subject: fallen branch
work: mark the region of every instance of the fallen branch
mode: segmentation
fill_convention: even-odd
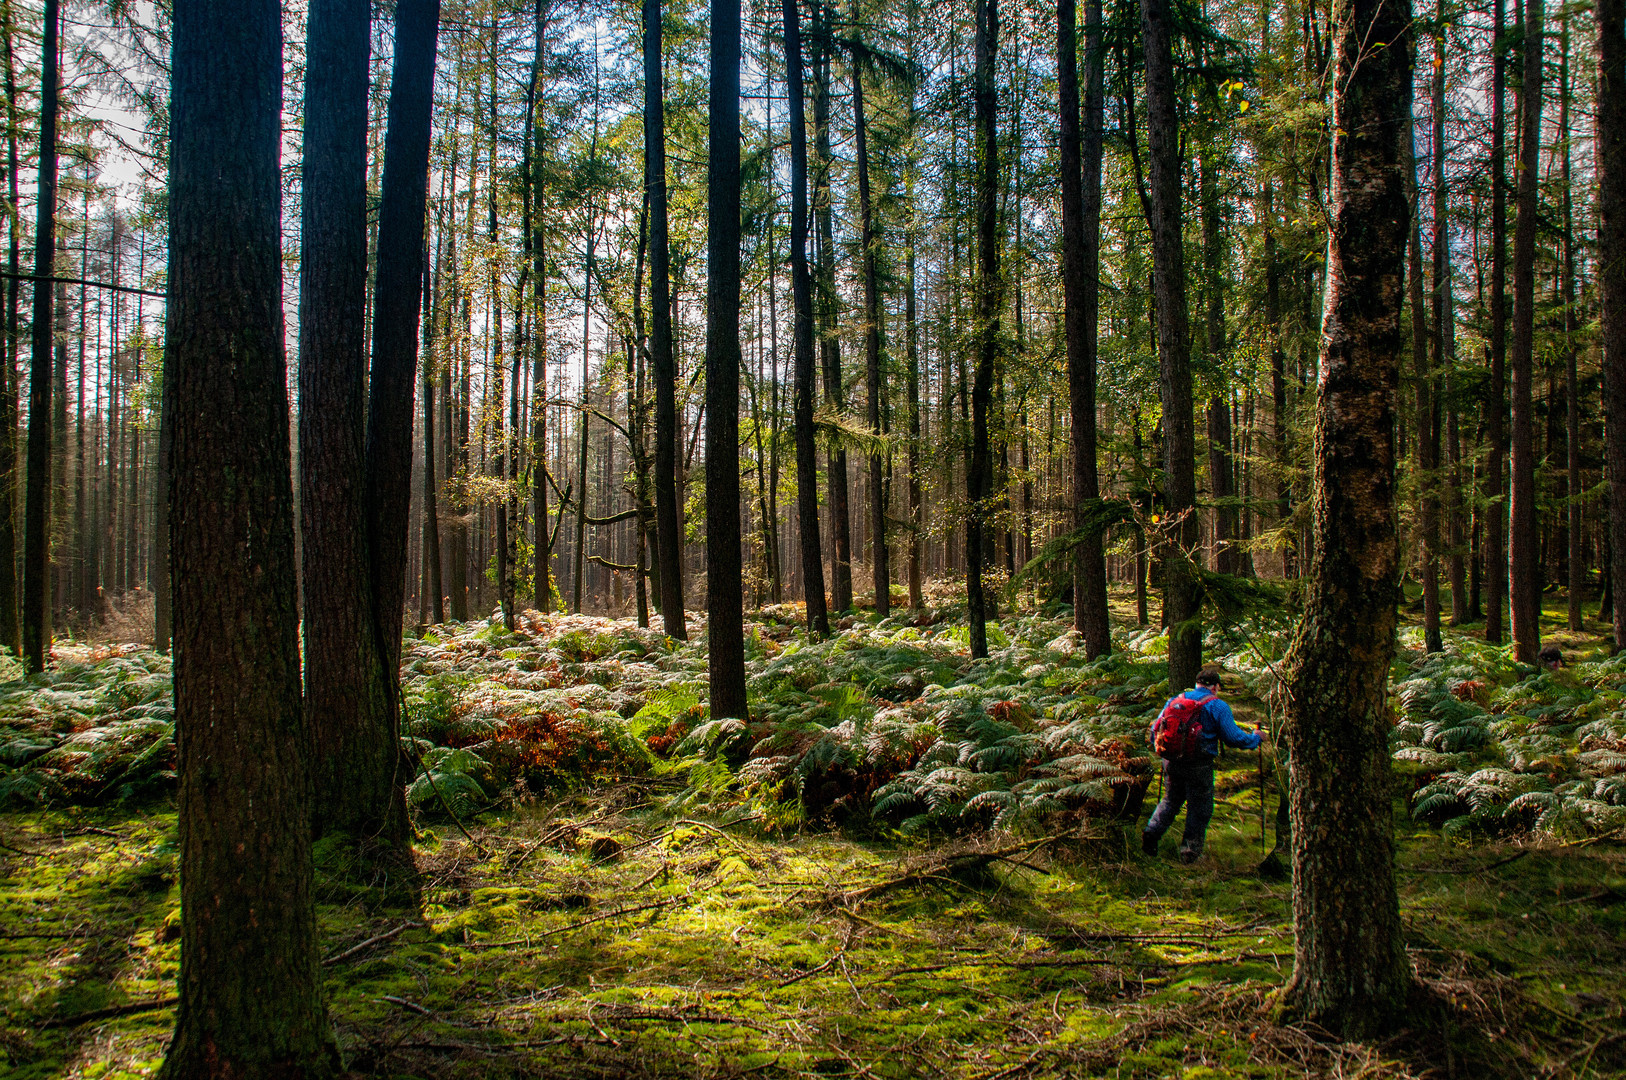
[[[823,963],[816,967],[805,971],[779,983],[779,988],[784,988],[823,972],[829,969],[841,959],[843,952],[839,950]]]
[[[688,898],[681,896],[627,908],[623,908],[552,930],[522,938],[511,939],[498,942],[468,942],[459,947],[470,949],[491,949],[530,945],[534,941],[566,933],[615,918],[670,907]]]
[[[1065,837],[1058,834],[990,851],[969,851],[950,855],[914,871],[862,888],[842,893],[839,898],[842,906],[849,906],[898,888],[931,880],[954,880],[950,875],[984,867],[995,861],[1007,861],[1035,870],[1041,870],[1014,857],[1036,851]]]
[[[374,946],[393,939],[409,928],[424,926],[422,922],[404,922],[393,929],[366,940],[342,952],[323,960],[321,966],[330,966],[351,958],[369,949]]]
[[[38,1023],[39,1029],[56,1029],[69,1028],[96,1021],[117,1018],[167,1008],[178,1004],[179,997],[170,997],[109,1007],[67,1017],[49,1018]]]
[[[1522,849],[1514,854],[1479,867],[1464,869],[1418,867],[1408,868],[1410,872],[1451,875],[1464,875],[1477,874],[1509,864],[1518,860],[1529,854],[1529,849]]]

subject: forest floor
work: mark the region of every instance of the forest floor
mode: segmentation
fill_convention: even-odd
[[[1452,676],[1404,652],[1396,669],[1399,896],[1417,987],[1409,1028],[1384,1043],[1350,1043],[1270,1020],[1270,996],[1292,970],[1291,886],[1256,874],[1277,799],[1269,756],[1229,753],[1222,761],[1208,851],[1197,865],[1141,855],[1126,811],[1148,793],[1145,762],[1121,750],[1161,696],[1156,640],[1127,631],[1116,662],[1091,666],[1067,653],[1057,620],[1008,620],[992,664],[969,665],[950,616],[926,627],[874,628],[861,617],[823,653],[767,616],[757,626],[752,662],[753,722],[745,733],[707,725],[691,679],[704,654],[606,620],[537,617],[517,638],[477,623],[411,642],[404,660],[413,738],[436,791],[415,790],[417,875],[400,879],[334,838],[317,843],[318,893],[330,1010],[353,1075],[432,1077],[1207,1077],[1602,1077],[1626,1073],[1626,850],[1610,793],[1626,673],[1604,658],[1597,634],[1564,639],[1576,662],[1558,684],[1454,636]],[[0,687],[0,891],[0,1073],[18,1078],[143,1076],[155,1070],[171,1029],[179,942],[175,823],[165,759],[166,662],[147,651],[63,650],[58,678]],[[1256,621],[1229,659],[1240,720],[1256,722],[1280,623]],[[819,675],[793,669],[799,651],[818,663]]]

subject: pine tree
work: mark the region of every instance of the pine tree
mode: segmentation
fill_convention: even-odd
[[[178,0],[173,9],[170,169],[170,264],[165,356],[175,421],[170,512],[175,592],[174,696],[179,764],[181,947],[177,1024],[160,1076],[172,1080],[219,1076],[259,1080],[337,1076],[338,1050],[322,1004],[312,880],[308,754],[309,733],[302,715],[292,503],[281,298],[280,175],[282,56],[281,6],[268,0],[223,5],[204,0]]]
[[[1402,1019],[1411,978],[1402,936],[1394,874],[1388,675],[1395,648],[1399,572],[1394,443],[1409,209],[1406,176],[1411,99],[1410,5],[1374,0],[1343,0],[1337,12],[1327,291],[1322,331],[1315,438],[1315,557],[1302,621],[1285,660],[1293,854],[1295,968],[1279,999],[1286,1012],[1349,1039],[1390,1031]]]

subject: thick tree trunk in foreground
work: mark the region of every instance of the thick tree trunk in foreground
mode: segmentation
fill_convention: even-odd
[[[1171,686],[1192,686],[1201,666],[1201,582],[1193,556],[1200,536],[1195,504],[1195,455],[1189,325],[1186,298],[1182,219],[1182,162],[1172,50],[1172,11],[1168,0],[1140,0],[1141,22],[1144,37],[1149,179],[1158,353],[1160,357],[1166,521],[1161,542]]]
[[[978,0],[975,47],[976,201],[978,269],[976,299],[976,365],[971,393],[972,443],[967,479],[969,510],[967,520],[967,586],[970,651],[973,659],[987,657],[986,604],[983,575],[988,517],[991,509],[992,466],[988,426],[995,364],[997,360],[1001,296],[996,205],[999,173],[996,123],[997,105],[995,71],[999,30],[998,0]]]
[[[302,718],[289,436],[281,307],[280,176],[282,57],[280,5],[267,0],[223,4],[183,0],[174,6],[171,109],[169,302],[166,331],[166,377],[174,402],[173,480],[169,494],[175,593],[174,693],[178,749],[182,927],[177,1028],[160,1075],[172,1079],[288,1080],[338,1075],[340,1062],[322,1002],[312,890],[308,733]]]
[[[394,761],[379,738],[389,708],[370,606],[364,502],[369,481],[365,474],[366,381],[365,322],[367,252],[366,157],[370,8],[366,0],[314,0],[309,10],[304,119],[301,277],[299,310],[300,476],[305,648],[305,713],[313,740],[314,825],[317,834],[334,831],[370,837],[381,829],[389,804],[371,784],[353,782],[351,769],[383,752],[385,769]]]
[[[740,0],[712,0],[710,48],[706,380],[706,453],[707,625],[711,718],[748,718],[744,663],[738,415],[741,354],[739,339],[741,170],[740,165],[739,97],[741,52]]]
[[[1096,393],[1098,342],[1101,160],[1104,98],[1100,42],[1101,0],[1086,0],[1084,132],[1080,130],[1075,0],[1057,0],[1058,88],[1063,245],[1062,268],[1073,462],[1074,529],[1084,526],[1096,512],[1100,495],[1097,464]],[[1076,549],[1074,568],[1075,626],[1082,636],[1086,654],[1090,659],[1111,651],[1102,535],[1098,529],[1089,532]]]
[[[45,0],[42,57],[42,93],[40,109],[40,141],[31,336],[31,356],[25,492],[23,582],[21,611],[23,660],[27,672],[42,671],[48,656],[51,630],[49,501],[51,497],[51,401],[53,290],[45,283],[53,273],[56,249],[55,216],[57,197],[57,120],[60,74],[58,61],[60,16],[58,0]]]
[[[655,393],[655,451],[656,555],[660,588],[660,606],[665,632],[674,639],[688,639],[683,605],[682,542],[679,529],[676,479],[678,452],[676,401],[676,369],[672,337],[667,196],[665,169],[664,101],[662,96],[661,11],[659,0],[644,0],[644,74],[645,182],[649,197],[649,253],[651,304],[650,364]]]
[[[1599,223],[1598,240],[1598,270],[1601,317],[1600,341],[1605,375],[1609,488],[1609,543],[1611,562],[1610,583],[1626,583],[1626,0],[1596,0],[1598,86],[1596,119]],[[1615,648],[1626,648],[1626,603],[1615,603],[1612,615]]]
[[[401,767],[399,666],[404,608],[414,401],[423,273],[432,90],[440,7],[439,0],[398,0],[395,15],[395,52],[389,99],[379,217],[366,454],[368,486],[365,504],[374,627],[388,709],[361,743],[346,782],[366,789],[380,823],[380,841],[405,857],[410,832],[405,815],[404,787],[409,777]]]
[[[830,634],[818,524],[816,448],[814,422],[815,373],[812,286],[806,250],[808,234],[806,121],[800,21],[796,0],[783,0],[791,158],[791,233],[790,250],[793,302],[793,421],[797,468],[797,507],[803,581],[809,632],[822,637]]]
[[[1543,70],[1542,0],[1525,0],[1526,21],[1523,40],[1524,72],[1520,95],[1520,146],[1516,155],[1517,197],[1514,249],[1514,302],[1511,358],[1512,378],[1512,431],[1510,524],[1511,611],[1515,658],[1532,665],[1540,648],[1540,546],[1536,488],[1533,402],[1536,232],[1538,227]]]
[[[1315,435],[1314,562],[1304,616],[1286,661],[1289,704],[1284,734],[1289,752],[1294,881],[1295,968],[1279,999],[1287,1012],[1348,1038],[1388,1032],[1402,1017],[1411,978],[1403,945],[1394,877],[1391,763],[1388,747],[1388,674],[1395,647],[1399,565],[1394,489],[1394,429],[1402,338],[1400,322],[1409,213],[1404,172],[1410,157],[1404,144],[1411,101],[1409,5],[1373,0],[1346,0],[1340,6],[1332,145],[1332,209]]]

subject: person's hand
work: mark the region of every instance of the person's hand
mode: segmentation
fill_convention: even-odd
[[[1268,727],[1263,724],[1256,725],[1256,733],[1262,736],[1270,734]]]

